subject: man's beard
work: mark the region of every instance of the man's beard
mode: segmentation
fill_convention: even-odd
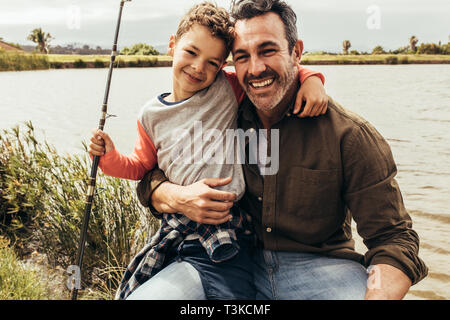
[[[244,78],[245,90],[249,98],[255,106],[257,108],[263,111],[269,111],[273,109],[278,106],[285,96],[288,91],[291,87],[295,78],[295,67],[293,63],[292,65],[288,67],[282,78],[278,73],[268,67],[263,73],[256,77],[247,74]],[[251,88],[250,81],[255,80],[267,79],[268,78],[275,78],[272,84],[271,97],[268,96],[269,93],[259,94],[253,91],[252,92],[253,88]]]

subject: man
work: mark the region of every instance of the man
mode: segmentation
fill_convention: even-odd
[[[291,116],[298,84],[298,73],[294,65],[300,60],[303,44],[297,38],[296,15],[285,2],[277,0],[240,0],[233,4],[232,14],[236,22],[236,35],[232,53],[238,79],[248,97],[240,107],[239,125],[245,132],[266,129],[267,135],[260,135],[259,146],[272,146],[270,156],[256,164],[251,162],[252,148],[246,144],[246,162],[243,166],[247,187],[246,193],[239,205],[252,216],[258,243],[252,258],[257,297],[263,299],[402,299],[411,286],[427,276],[427,268],[418,255],[419,239],[412,227],[412,221],[405,209],[399,188],[395,180],[396,166],[387,143],[371,124],[330,99],[326,115],[307,119]],[[181,212],[193,220],[211,224],[220,223],[228,214],[233,197],[212,188],[229,183],[231,179],[206,179],[184,188],[167,182],[162,172],[154,171],[139,184],[138,191],[141,201],[147,205],[150,197],[153,209],[162,212]],[[364,257],[354,251],[354,242],[351,236],[351,222],[353,218],[368,250]],[[267,170],[264,160],[278,161],[277,170]],[[368,283],[366,267],[373,271]],[[278,159],[273,146],[280,148]]]

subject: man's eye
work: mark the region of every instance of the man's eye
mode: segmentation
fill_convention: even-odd
[[[274,53],[277,51],[274,49],[266,49],[268,50],[264,50],[263,53],[265,55],[269,55]]]
[[[191,50],[184,50],[191,55],[195,55],[194,56],[196,55],[195,52],[194,52]]]
[[[210,63],[209,61],[210,65],[211,65],[217,68],[218,67],[218,63],[217,65],[216,63],[211,61]]]
[[[236,60],[234,61],[239,62],[244,60],[248,57],[244,55],[240,56],[239,56],[234,59]]]

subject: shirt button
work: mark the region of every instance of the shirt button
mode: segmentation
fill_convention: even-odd
[[[262,197],[258,197],[258,201],[262,202],[261,201],[263,200]]]
[[[253,128],[251,128],[249,129],[250,133],[252,133],[256,130]]]
[[[292,115],[289,113],[286,114],[288,118],[289,117]]]
[[[269,233],[273,230],[269,227],[265,229],[267,230],[266,231]]]

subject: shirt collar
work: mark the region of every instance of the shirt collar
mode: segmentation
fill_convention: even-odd
[[[260,120],[258,115],[256,112],[256,108],[247,95],[241,106],[242,110],[242,115],[243,119],[252,123],[260,123]],[[293,112],[295,104],[293,102],[292,105],[288,108],[287,108],[278,122],[280,122],[286,117],[291,117],[293,114]]]

